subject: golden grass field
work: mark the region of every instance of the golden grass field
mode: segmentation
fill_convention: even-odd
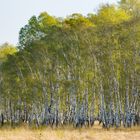
[[[103,129],[99,126],[97,125],[91,128],[83,128],[79,129],[69,128],[53,128],[55,129],[49,128],[35,129],[31,129],[27,127],[22,127],[13,129],[9,128],[4,128],[0,129],[0,140],[140,140],[140,127],[128,128],[127,129],[121,128],[117,129],[113,128],[109,130]]]

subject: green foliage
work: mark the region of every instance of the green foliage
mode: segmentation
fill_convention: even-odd
[[[71,26],[72,27],[76,27],[74,28],[79,27],[79,28],[82,27],[80,28],[90,27],[94,27],[95,25],[91,22],[89,21],[91,20],[89,20],[85,17],[80,14],[74,13],[76,14],[71,14],[73,15],[69,16],[66,18],[64,23],[66,23],[66,24]]]
[[[96,16],[93,17],[96,24],[98,25],[102,25],[107,24],[107,25],[114,24],[112,25],[116,24],[123,23],[121,22],[128,21],[131,17],[131,16],[125,12],[126,11],[122,9],[114,6],[115,5],[104,5],[106,6],[102,6],[99,10]]]
[[[138,0],[121,0],[120,3],[120,7],[123,9],[130,15],[134,18],[137,18],[137,21],[140,16],[140,1]]]
[[[14,46],[7,43],[6,43],[0,46],[0,62],[2,62],[6,60],[8,56],[8,55],[12,55],[17,52],[17,48],[14,47]]]

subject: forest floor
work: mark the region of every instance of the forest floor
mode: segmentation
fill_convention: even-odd
[[[32,129],[27,127],[13,128],[15,129],[9,128],[1,128],[0,131],[0,140],[140,140],[140,127],[128,128],[121,128],[117,129],[113,128],[109,130],[104,129],[100,126],[96,124],[94,127],[90,128],[78,128],[80,129],[68,128],[50,128]]]

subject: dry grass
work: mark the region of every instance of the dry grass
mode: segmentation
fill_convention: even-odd
[[[5,128],[0,130],[0,140],[140,140],[140,127],[131,128],[128,129],[120,128],[116,130],[115,128],[113,129],[107,130],[103,129],[97,125],[91,128],[74,129],[72,128],[60,128],[54,129],[50,128],[36,129],[29,129],[28,127],[24,127],[13,129],[7,128],[6,130]]]

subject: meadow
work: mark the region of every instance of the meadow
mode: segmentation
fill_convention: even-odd
[[[0,129],[0,140],[139,140],[140,138],[140,127],[126,128],[121,128],[115,129],[117,128],[112,128],[108,130],[103,128],[97,124],[94,127],[90,128],[80,128],[76,129],[71,127],[57,128],[36,128],[32,128],[32,129],[26,126],[18,128],[16,127],[15,129],[11,128],[4,128]]]

